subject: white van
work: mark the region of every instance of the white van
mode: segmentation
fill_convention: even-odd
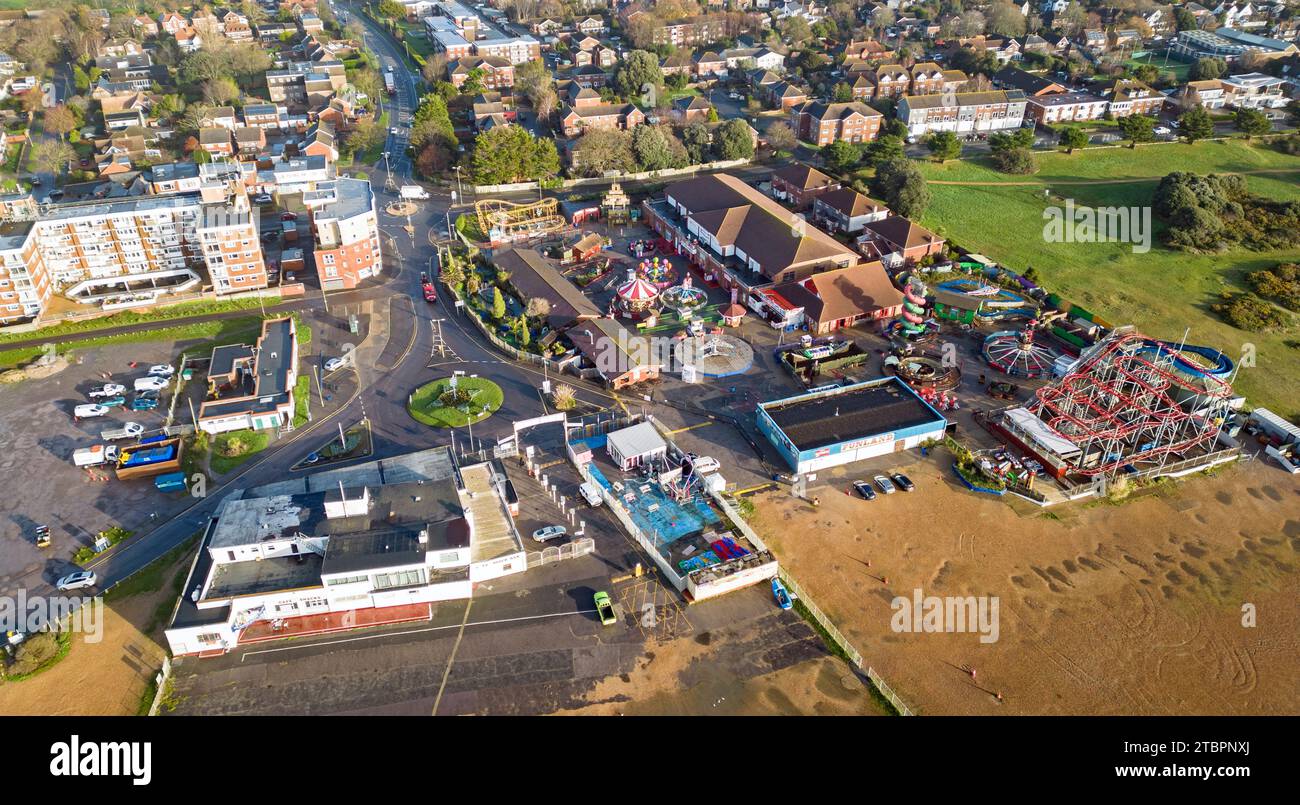
[[[590,482],[584,482],[579,487],[579,492],[583,498],[590,505],[594,507],[602,504],[602,498],[596,485]]]
[[[692,459],[692,466],[695,473],[700,474],[705,474],[715,472],[720,469],[720,464],[715,458],[705,456]]]

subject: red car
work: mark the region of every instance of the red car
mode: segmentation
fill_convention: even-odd
[[[428,282],[422,284],[422,289],[426,302],[433,303],[437,301],[437,297],[435,288],[433,284]]]
[[[282,213],[281,218],[282,221],[297,221],[297,214],[291,211],[287,211]]]

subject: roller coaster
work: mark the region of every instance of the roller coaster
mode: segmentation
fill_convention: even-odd
[[[559,233],[567,227],[567,222],[559,213],[557,200],[552,197],[538,201],[522,204],[496,199],[486,199],[475,202],[475,209],[480,229],[492,243],[506,243],[535,236]]]

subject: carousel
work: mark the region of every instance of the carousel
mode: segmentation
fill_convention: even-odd
[[[628,315],[639,318],[651,311],[660,297],[660,291],[655,285],[637,275],[637,271],[633,269],[629,271],[627,281],[617,288],[615,297],[618,308]]]
[[[677,280],[678,272],[667,257],[661,258],[656,256],[648,260],[642,260],[637,269],[638,276],[653,284],[659,292],[671,287]]]

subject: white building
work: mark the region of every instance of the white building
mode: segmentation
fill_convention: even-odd
[[[964,134],[1018,129],[1022,124],[1026,109],[1026,99],[1022,91],[992,91],[905,96],[899,102],[896,114],[907,126],[909,135],[916,136],[936,131],[949,131]]]
[[[1224,98],[1227,105],[1236,108],[1263,109],[1273,109],[1285,107],[1290,101],[1284,91],[1286,83],[1284,79],[1255,72],[1236,75],[1220,79],[1224,92]]]
[[[427,617],[429,602],[470,598],[473,584],[526,570],[527,558],[505,501],[508,481],[488,463],[456,468],[450,450],[444,447],[282,482],[246,492],[244,497],[225,501],[207,531],[165,635],[173,656],[227,651],[242,642],[294,634],[308,616],[314,616],[312,627],[320,631]]]

